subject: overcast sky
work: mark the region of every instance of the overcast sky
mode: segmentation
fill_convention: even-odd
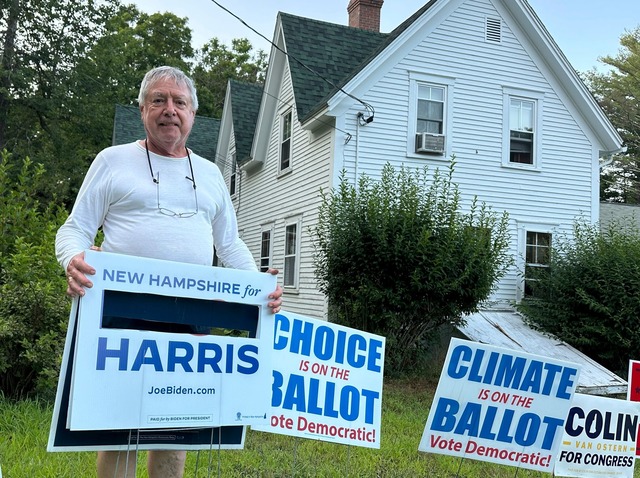
[[[598,61],[598,57],[617,54],[620,46],[619,40],[621,35],[640,26],[640,0],[527,0],[533,8],[575,69],[579,71],[586,71],[595,67],[598,71],[606,71],[605,66]],[[229,45],[233,38],[248,38],[256,49],[270,50],[269,44],[211,0],[128,0],[142,11],[149,13],[170,12],[180,17],[187,17],[189,26],[193,32],[193,46],[197,48],[214,37]],[[278,11],[334,23],[348,24],[348,15],[346,9],[349,0],[215,0],[238,16],[250,26],[271,40]],[[381,12],[381,32],[389,32],[429,0],[385,0]]]

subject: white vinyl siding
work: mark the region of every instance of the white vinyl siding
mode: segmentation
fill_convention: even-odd
[[[363,100],[375,106],[377,116],[372,124],[360,128],[359,144],[352,141],[344,146],[344,154],[336,155],[337,169],[345,167],[349,178],[354,170],[378,178],[382,167],[387,161],[393,166],[447,168],[441,157],[415,154],[413,138],[415,99],[414,87],[419,81],[448,87],[445,117],[446,149],[445,160],[455,159],[454,181],[460,188],[463,209],[468,208],[474,196],[488,204],[496,212],[509,211],[511,241],[508,253],[514,258],[523,254],[517,240],[517,224],[521,221],[536,223],[548,221],[555,225],[558,233],[571,234],[575,217],[592,217],[593,197],[597,197],[598,185],[593,180],[594,154],[579,117],[568,106],[569,100],[546,67],[544,58],[534,57],[535,51],[517,39],[510,27],[513,21],[503,21],[501,27],[501,43],[485,42],[485,18],[499,14],[490,0],[477,0],[465,2],[407,52],[380,78],[363,89]],[[535,165],[513,165],[508,162],[508,116],[505,112],[505,100],[515,96],[536,102]],[[491,299],[498,302],[510,303],[517,298],[522,283],[521,268],[514,265],[503,278]],[[356,104],[345,116],[345,130],[356,131],[355,117],[360,105]]]
[[[317,212],[320,201],[320,190],[331,187],[330,158],[333,153],[332,147],[336,132],[329,123],[311,133],[301,129],[293,103],[293,94],[287,66],[285,71],[280,90],[277,95],[279,108],[274,115],[265,164],[258,170],[242,176],[242,206],[238,214],[238,226],[246,229],[245,241],[259,265],[262,224],[273,223],[273,232],[271,236],[272,258],[271,267],[279,270],[278,281],[283,286],[284,276],[285,225],[293,215],[305,219],[299,230],[299,264],[296,289],[287,287],[283,298],[286,310],[311,317],[326,318],[326,302],[323,294],[317,289],[313,261],[313,244],[308,231],[317,224]],[[295,157],[300,159],[290,173],[278,175],[274,180],[274,171],[278,171],[280,158],[280,115],[290,109],[292,113],[292,142],[295,148]]]
[[[490,0],[468,0],[457,2],[436,2],[437,16],[426,22],[419,19],[402,36],[367,67],[365,80],[357,76],[344,89],[376,108],[374,121],[363,125],[357,121],[363,105],[345,97],[322,118],[328,123],[311,131],[303,129],[298,120],[288,65],[283,60],[277,86],[268,93],[278,101],[261,126],[270,132],[263,167],[242,177],[242,204],[237,218],[256,260],[260,257],[261,225],[268,221],[274,223],[272,267],[280,270],[278,280],[282,285],[285,265],[285,232],[289,217],[297,215],[304,219],[300,228],[297,288],[285,287],[284,300],[286,310],[314,317],[326,316],[326,300],[316,287],[311,233],[316,225],[321,191],[335,186],[343,168],[350,179],[365,173],[375,180],[388,161],[393,167],[446,168],[455,156],[454,182],[460,187],[462,210],[468,209],[474,196],[488,204],[497,214],[507,210],[510,216],[509,231],[511,240],[508,252],[516,261],[501,281],[491,301],[510,304],[522,294],[525,244],[524,224],[534,225],[527,230],[545,232],[536,226],[542,224],[553,228],[553,234],[571,234],[573,221],[578,216],[595,217],[598,191],[597,155],[591,143],[593,134],[569,93],[573,86],[562,84],[550,67],[550,59],[543,56],[522,26],[503,3]],[[422,155],[415,153],[418,83],[446,88],[443,119],[444,155]],[[536,102],[534,165],[509,164],[508,101],[513,96]],[[281,114],[291,110],[291,140],[295,162],[288,174],[280,174],[282,138]],[[491,23],[491,38],[487,38],[487,19],[500,19],[499,33],[495,22]]]

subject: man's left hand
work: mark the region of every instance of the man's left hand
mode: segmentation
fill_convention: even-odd
[[[281,309],[283,289],[279,284],[275,291],[271,293],[268,298],[272,300],[268,303],[268,306],[274,314],[279,312]],[[266,272],[276,276],[279,272],[279,269],[273,269],[269,268]]]

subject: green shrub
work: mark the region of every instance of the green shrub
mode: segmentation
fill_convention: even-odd
[[[631,224],[616,223],[603,232],[596,226],[577,221],[574,225],[573,241],[565,235],[553,243],[551,266],[537,275],[532,283],[534,298],[523,301],[519,307],[533,326],[550,333],[572,345],[603,365],[623,376],[627,376],[628,360],[640,356],[640,231]]]
[[[327,295],[329,302],[329,319],[354,328],[386,336],[387,344],[386,370],[397,372],[402,371],[415,361],[429,345],[429,334],[444,324],[461,324],[464,314],[476,311],[479,303],[487,299],[510,261],[506,253],[508,241],[507,215],[498,216],[474,200],[468,212],[461,212],[459,190],[452,181],[453,163],[446,175],[437,170],[431,175],[427,169],[413,170],[402,168],[397,172],[388,163],[383,169],[380,181],[375,181],[363,174],[355,187],[343,175],[338,189],[322,196],[318,226],[311,232],[315,237],[315,264],[320,290]]]
[[[24,160],[17,181],[12,181],[8,173],[11,167],[9,155],[4,151],[0,163],[0,224],[2,228],[0,239],[0,390],[5,396],[16,398],[35,393],[45,396],[52,396],[57,380],[69,311],[69,301],[64,298],[65,280],[63,272],[57,263],[54,253],[54,240],[57,229],[64,219],[65,213],[54,203],[43,205],[38,199],[38,187],[45,173],[41,166],[34,166],[28,159]]]

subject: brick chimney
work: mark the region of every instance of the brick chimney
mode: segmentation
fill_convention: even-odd
[[[380,12],[384,0],[350,0],[347,10],[349,15],[349,26],[379,32],[380,28]]]

